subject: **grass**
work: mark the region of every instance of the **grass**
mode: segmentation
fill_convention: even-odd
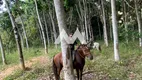
[[[113,44],[111,43],[110,42],[109,47],[107,47],[101,42],[100,42],[102,45],[102,51],[101,53],[95,49],[91,51],[94,56],[94,59],[91,61],[87,59],[86,58],[86,62],[84,70],[85,71],[93,70],[95,75],[94,79],[92,80],[142,80],[142,49],[136,43],[132,42],[128,45],[124,43],[120,43],[119,45],[120,61],[116,62],[114,60]],[[52,71],[51,66],[52,66],[51,62],[53,61],[48,62],[50,63],[43,64],[39,63],[35,64],[33,69],[32,70],[23,72],[24,71],[18,70],[13,74],[7,77],[5,80],[14,80],[12,79],[21,80],[34,80],[38,78],[44,78],[50,75],[51,76]],[[57,49],[53,47],[51,48],[49,48],[49,53],[47,54],[50,60],[52,60],[52,58],[56,53],[60,52],[60,48]]]
[[[51,74],[50,70],[51,71],[50,69],[52,68],[48,66],[50,65],[46,65],[42,66],[44,65],[38,65],[41,63],[37,63],[35,64],[34,65],[34,66],[32,70],[28,71],[24,71],[20,70],[20,69],[14,72],[15,73],[5,78],[4,80],[35,80],[39,77],[43,75],[44,75],[45,72],[47,74],[48,72],[48,76],[50,72]]]
[[[20,69],[16,71],[12,74],[6,77],[4,80],[34,80],[41,76],[46,76],[51,74],[52,73],[51,64],[52,66],[51,62],[53,61],[49,62],[48,62],[44,64],[39,63],[39,62],[33,65],[34,66],[32,70],[28,71],[23,71]],[[48,58],[52,59],[52,58],[56,53],[60,52],[60,48],[58,47],[56,51],[55,48],[56,47],[52,47],[47,50],[49,50],[48,53],[50,53],[45,55],[45,54],[42,56],[47,56],[48,54]]]
[[[2,65],[1,54],[0,57],[0,70],[2,70],[10,66],[17,64],[19,64],[19,55],[17,51],[9,53],[6,53],[6,57],[7,65]],[[28,49],[24,49],[23,51],[24,59],[27,60],[33,57],[35,57],[43,54],[43,52],[44,54],[43,49],[39,48],[32,48]]]

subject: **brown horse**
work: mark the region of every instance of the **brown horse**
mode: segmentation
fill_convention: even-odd
[[[75,50],[75,54],[74,57],[75,55],[75,60],[73,62],[73,68],[76,69],[77,75],[78,80],[82,80],[82,74],[85,63],[85,57],[88,57],[91,61],[93,58],[93,57],[91,53],[89,48],[86,46],[88,45],[82,44]],[[60,53],[56,54],[53,58],[53,69],[55,76],[56,80],[60,80],[60,71],[61,71],[63,66],[62,57],[62,53]]]

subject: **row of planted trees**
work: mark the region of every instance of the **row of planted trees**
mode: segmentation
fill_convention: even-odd
[[[56,13],[57,14],[59,13],[60,9],[56,11],[55,15],[56,4],[55,6],[54,3],[59,1],[61,0],[55,0],[53,4],[53,2],[52,0],[37,0],[31,1],[27,0],[23,1],[17,0],[13,2],[11,1],[2,0],[6,6],[7,12],[1,13],[0,30],[1,30],[0,35],[3,38],[1,39],[0,37],[1,49],[3,58],[3,62],[5,65],[6,61],[4,51],[5,50],[14,49],[11,47],[16,47],[16,46],[12,46],[16,39],[17,49],[20,57],[20,61],[23,69],[25,69],[25,68],[22,49],[26,46],[27,48],[31,47],[40,46],[44,46],[45,50],[45,53],[48,53],[47,49],[50,47],[50,43],[54,43],[54,42],[58,35],[61,28],[58,29],[58,25],[64,27],[62,28],[66,28],[67,32],[71,33],[75,31],[76,27],[78,27],[81,31],[85,31],[86,37],[88,41],[92,38],[95,38],[96,41],[98,37],[94,35],[99,35],[104,36],[100,38],[105,40],[104,41],[107,47],[109,45],[108,41],[114,38],[114,45],[115,61],[119,60],[118,49],[118,38],[122,37],[128,44],[130,40],[129,37],[132,37],[134,41],[135,40],[139,38],[139,42],[140,46],[142,45],[141,34],[141,4],[140,6],[141,0],[133,0],[135,1],[127,0],[120,0],[116,1],[116,9],[115,6],[115,0],[108,1],[108,0],[73,0],[75,1],[69,0],[64,0],[64,2],[62,2],[63,10],[62,8],[63,13],[62,12],[58,15],[60,16],[64,14],[64,17],[60,19],[56,18]],[[100,24],[98,20],[96,22],[97,24],[100,31],[100,34],[94,33],[98,31],[93,28],[97,26],[92,26],[93,23],[91,21],[94,16],[95,16],[100,19]],[[132,27],[132,33],[137,32],[135,33],[139,36],[133,35],[135,36],[129,36],[129,32],[131,29],[130,25],[135,25],[133,26]],[[62,19],[64,24],[65,25],[59,24]],[[103,28],[103,31],[101,32],[100,28]],[[112,22],[113,24],[113,29],[111,26]],[[7,23],[11,21],[11,24]],[[101,23],[103,23],[103,26],[101,26]],[[123,35],[122,32],[126,32]],[[137,28],[137,24],[138,22],[138,26]],[[4,48],[2,47],[4,44]],[[121,14],[117,13],[120,12]],[[58,4],[61,2],[57,3]],[[113,22],[110,21],[112,20]],[[117,31],[118,28],[118,33]],[[3,42],[2,41],[4,38]]]

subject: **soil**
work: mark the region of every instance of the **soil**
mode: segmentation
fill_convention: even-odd
[[[20,65],[13,65],[15,66],[10,66],[10,67],[5,69],[2,71],[0,71],[0,80],[2,80],[7,76],[13,73],[15,70],[20,69]],[[42,56],[38,56],[40,57],[35,57],[30,60],[26,61],[25,62],[26,69],[32,68],[32,65],[38,62],[44,63],[46,59],[44,59],[48,57]]]

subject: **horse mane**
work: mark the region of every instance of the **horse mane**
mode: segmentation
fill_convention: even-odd
[[[80,47],[81,46],[85,44],[80,44],[76,50],[78,50]]]
[[[81,45],[79,45],[76,50],[78,50],[79,49]]]

